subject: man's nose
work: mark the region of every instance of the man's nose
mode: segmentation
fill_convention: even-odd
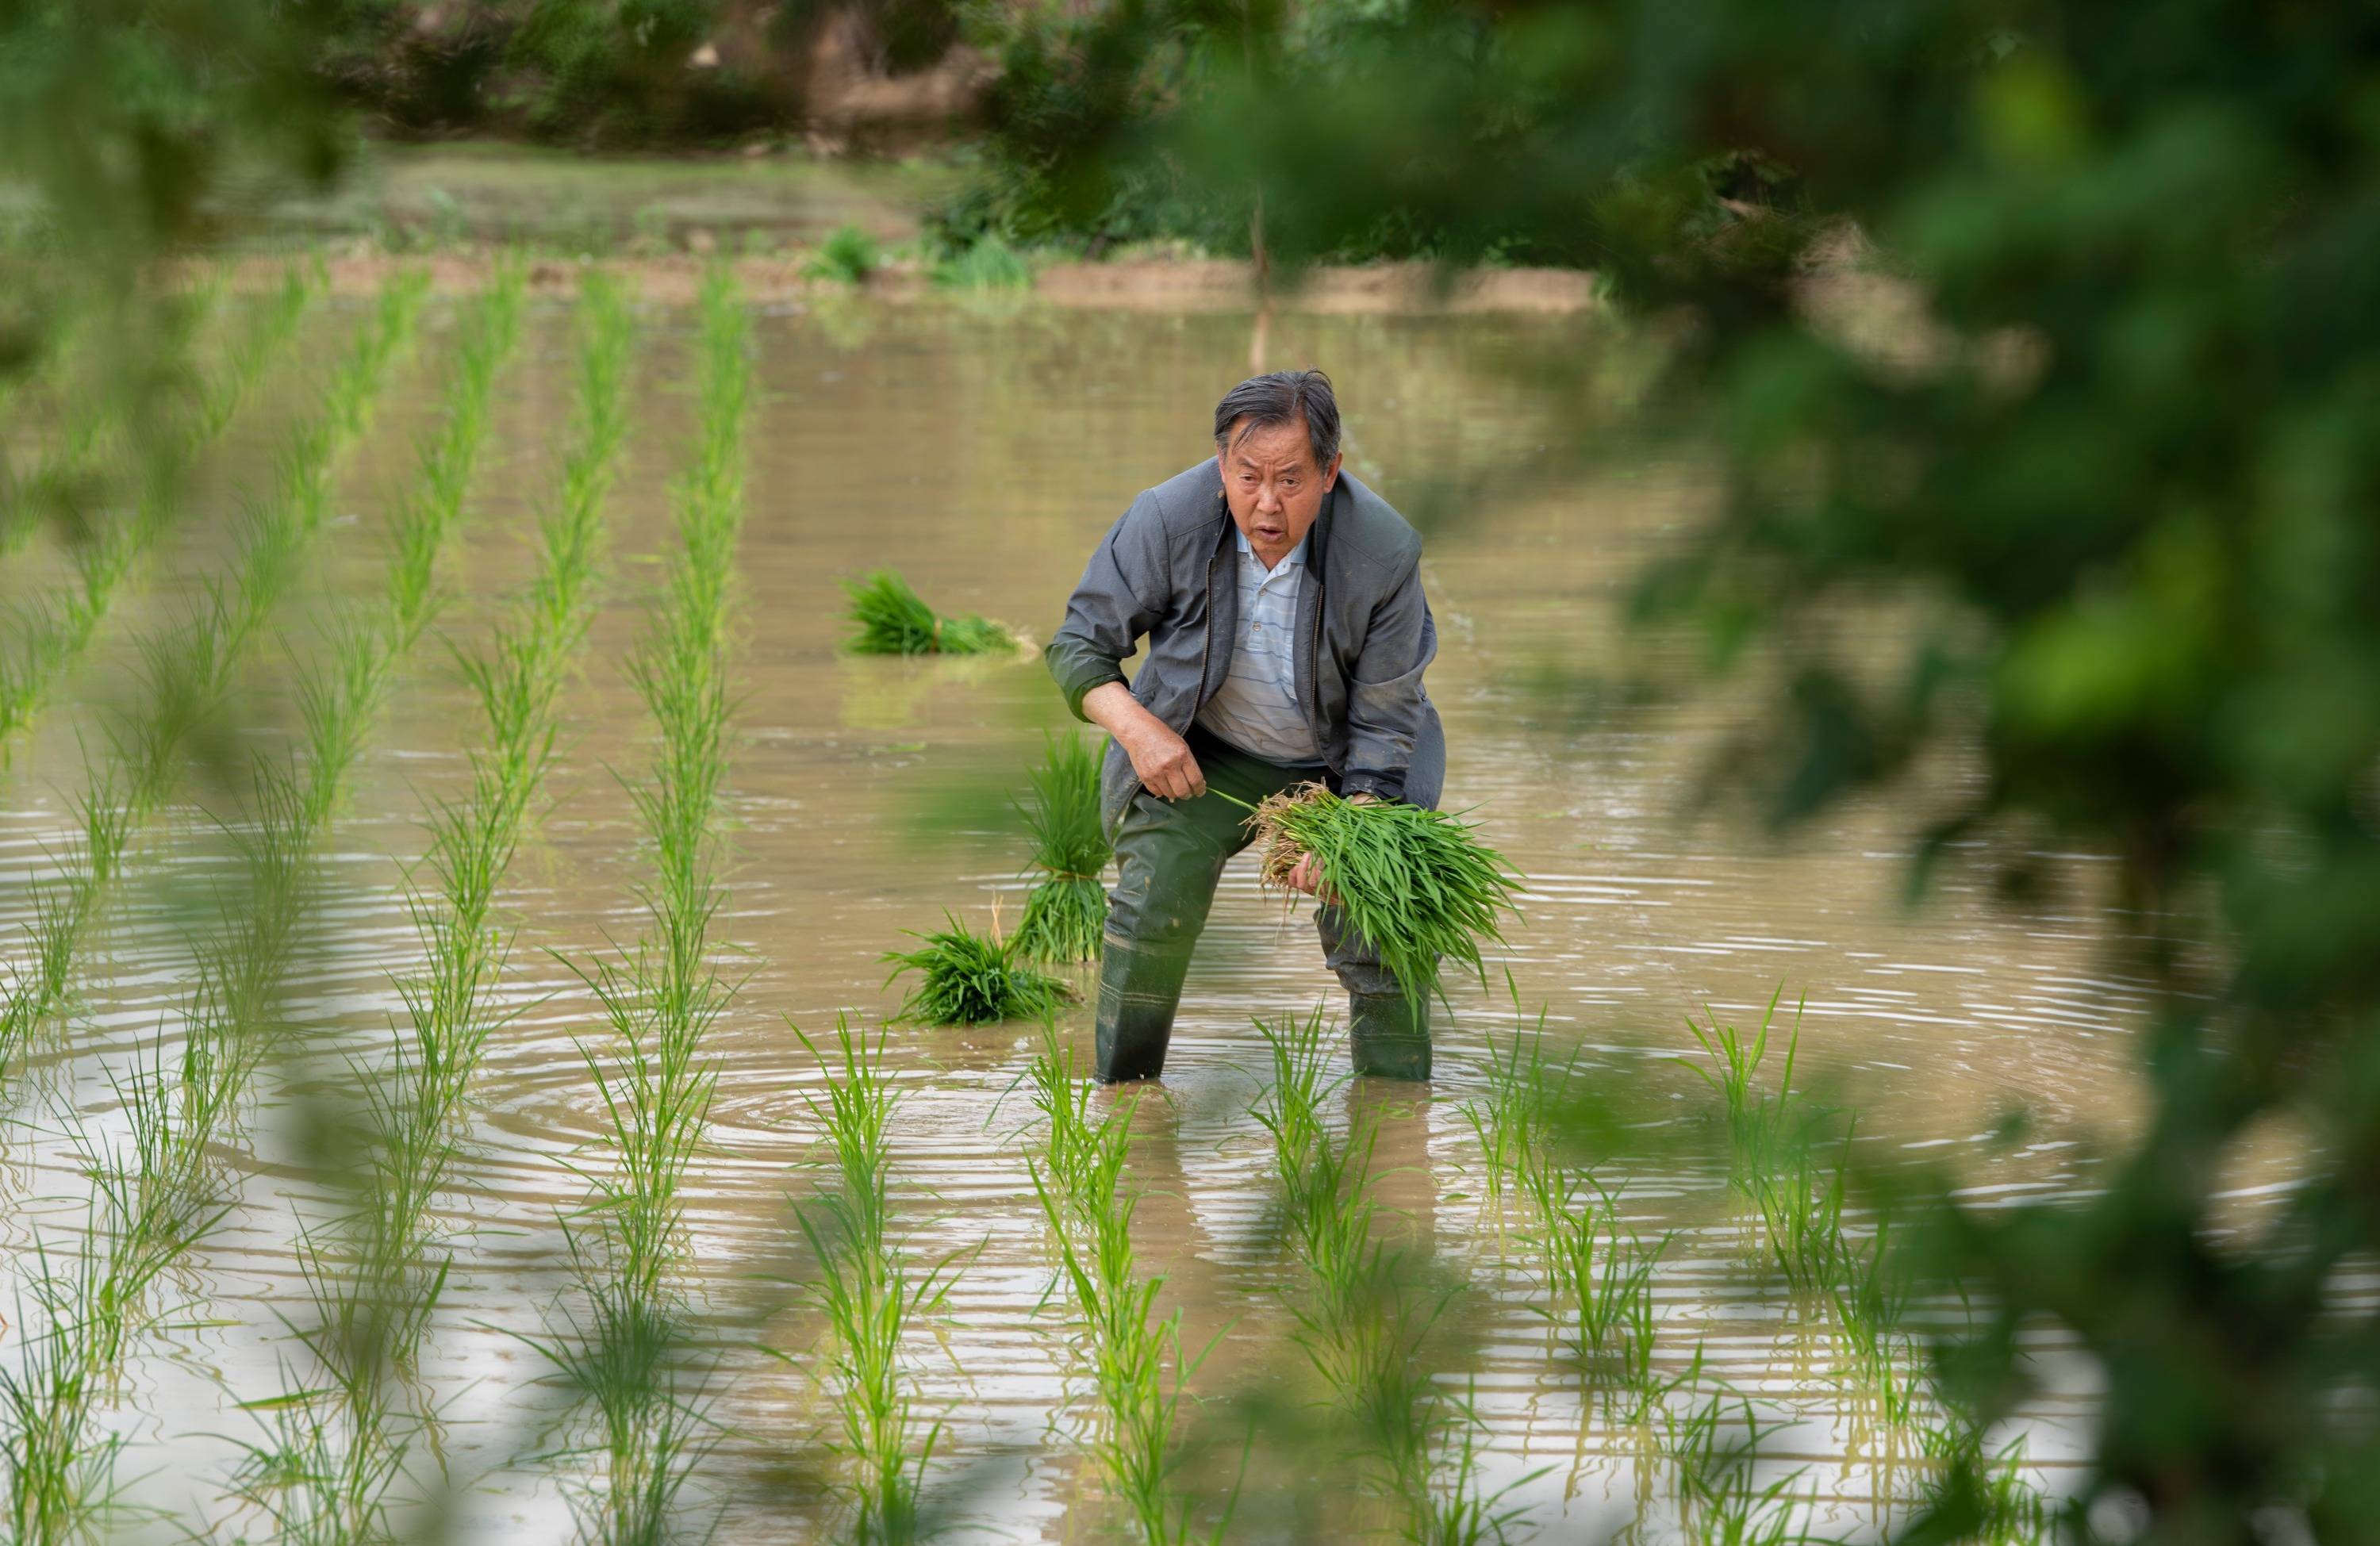
[[[1261,513],[1270,514],[1279,513],[1281,503],[1276,488],[1268,482],[1259,486],[1256,508]]]

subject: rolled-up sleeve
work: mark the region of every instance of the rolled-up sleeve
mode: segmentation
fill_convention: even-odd
[[[1120,664],[1160,617],[1169,592],[1162,517],[1153,492],[1144,491],[1110,530],[1091,556],[1082,578],[1070,598],[1063,621],[1044,649],[1044,658],[1075,718],[1086,719],[1081,703],[1087,693],[1107,682],[1125,680]]]
[[[1375,607],[1350,685],[1347,715],[1349,742],[1342,789],[1347,793],[1369,793],[1384,799],[1401,799],[1425,709],[1424,673],[1436,653],[1435,628],[1417,564],[1408,569],[1398,586]]]

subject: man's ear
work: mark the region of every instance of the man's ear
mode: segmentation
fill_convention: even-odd
[[[1322,491],[1328,493],[1333,489],[1339,473],[1343,464],[1343,452],[1334,453],[1329,466],[1325,469],[1321,481]]]

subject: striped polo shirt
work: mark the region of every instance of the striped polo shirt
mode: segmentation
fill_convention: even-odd
[[[1275,764],[1318,764],[1324,755],[1296,696],[1294,660],[1297,610],[1311,534],[1269,571],[1266,569],[1244,533],[1235,531],[1239,606],[1232,658],[1226,679],[1197,715],[1198,724],[1238,749]]]

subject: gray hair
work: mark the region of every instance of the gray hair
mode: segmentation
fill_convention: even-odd
[[[1252,377],[1230,390],[1216,406],[1213,430],[1220,453],[1232,437],[1233,428],[1245,419],[1246,429],[1269,429],[1302,422],[1305,428],[1317,469],[1327,469],[1340,448],[1342,422],[1330,379],[1320,370],[1274,372]]]

